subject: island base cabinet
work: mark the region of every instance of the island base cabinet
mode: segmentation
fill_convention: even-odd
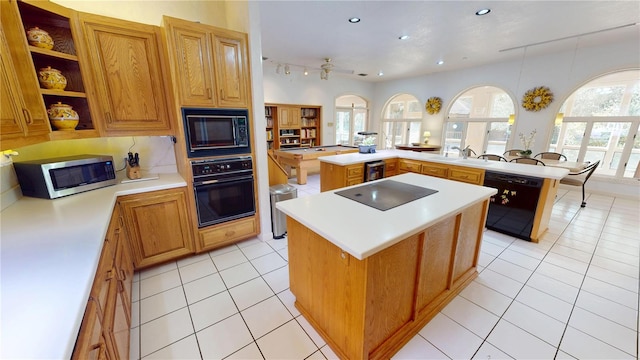
[[[469,207],[457,214],[442,220],[426,229],[362,260],[357,259],[290,217],[287,217],[290,288],[296,299],[295,305],[341,359],[388,359],[399,350],[416,334],[470,282],[477,276],[476,268],[488,202],[484,201]]]

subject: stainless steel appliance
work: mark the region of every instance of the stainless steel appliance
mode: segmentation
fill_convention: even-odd
[[[385,172],[385,161],[375,161],[373,162],[369,162],[365,163],[364,181],[366,182],[380,179],[384,178]]]
[[[486,171],[485,174],[484,186],[495,188],[498,192],[490,200],[486,224],[487,228],[496,231],[530,241],[531,234],[538,201],[540,195],[543,179],[533,177]]]
[[[117,184],[112,156],[100,155],[77,155],[65,157],[43,159],[14,163],[14,167],[23,195],[33,197],[52,199]]]
[[[248,216],[255,214],[254,180],[252,168],[252,160],[250,156],[195,161],[191,162],[195,200],[199,227],[204,227]]]
[[[218,109],[196,108],[183,108],[182,110],[185,133],[187,153],[190,158],[246,154],[251,153],[249,131],[249,118],[247,109]]]

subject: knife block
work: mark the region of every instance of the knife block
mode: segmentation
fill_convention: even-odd
[[[127,163],[126,170],[126,176],[130,179],[132,180],[139,179],[142,177],[141,173],[140,166],[132,166]]]

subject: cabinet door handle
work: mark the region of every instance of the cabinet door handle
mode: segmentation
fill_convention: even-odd
[[[112,119],[111,114],[110,112],[106,112],[105,115],[105,116],[107,119],[107,123],[111,124],[112,123]]]
[[[121,268],[120,273],[121,279],[119,280],[125,281],[127,279],[126,272],[122,269]]]
[[[33,123],[33,119],[29,110],[25,108],[22,109],[25,119],[25,120],[28,125],[32,125]]]
[[[207,97],[208,99],[212,99],[212,93],[211,88],[207,88]]]

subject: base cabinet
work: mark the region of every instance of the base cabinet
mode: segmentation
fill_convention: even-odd
[[[128,242],[123,227],[122,215],[116,205],[112,215],[88,302],[72,358],[80,360],[89,359],[128,359],[131,318],[131,296],[133,273],[133,266],[129,252]]]
[[[399,242],[362,260],[355,258],[310,229],[290,217],[287,217],[290,289],[296,298],[295,305],[341,359],[389,359],[416,334],[470,282],[478,275],[476,270],[488,202],[486,200],[468,207],[457,214],[448,217],[420,232],[411,234]]]
[[[192,231],[187,210],[187,187],[163,190],[119,197],[118,202],[125,220],[125,226],[130,242],[134,264],[136,269],[147,267],[194,253],[194,245]]]
[[[257,227],[256,216],[245,218],[214,226],[210,229],[201,229],[199,232],[198,252],[207,251],[251,237],[257,235],[258,229]]]

